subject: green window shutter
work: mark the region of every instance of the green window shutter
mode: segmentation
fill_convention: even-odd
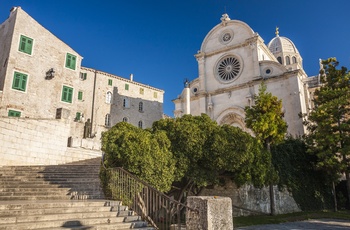
[[[26,91],[27,76],[28,75],[24,74],[18,72],[16,72],[15,71],[14,76],[12,87],[14,89],[22,91]]]
[[[125,90],[129,90],[129,84],[125,84]]]
[[[77,111],[75,120],[78,121],[79,121],[81,117],[81,113],[79,111],[78,113]]]
[[[83,73],[83,80],[86,80],[87,78],[87,73]]]
[[[30,38],[25,36],[21,35],[20,40],[19,51],[26,53],[31,55],[32,53],[33,39]]]
[[[108,79],[108,85],[112,86],[112,79]]]
[[[76,56],[73,55],[69,53],[67,53],[66,56],[66,63],[65,67],[69,68],[73,70],[75,70],[76,64]]]
[[[66,102],[72,103],[70,102],[72,102],[73,88],[65,86],[63,86],[62,93],[61,101]]]
[[[78,100],[82,100],[83,96],[83,92],[81,91],[79,91],[78,94]]]
[[[9,110],[8,112],[8,116],[11,117],[20,117],[21,116],[21,112],[13,110]]]

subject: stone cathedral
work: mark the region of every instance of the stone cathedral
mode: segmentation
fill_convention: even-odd
[[[302,58],[298,50],[292,41],[285,37],[279,36],[278,27],[276,31],[276,36],[266,45],[263,39],[244,22],[237,20],[232,20],[225,13],[221,18],[221,22],[209,31],[203,41],[199,51],[195,56],[198,63],[198,77],[191,81],[185,83],[182,93],[173,101],[175,105],[174,116],[179,117],[185,114],[199,115],[203,113],[208,115],[219,124],[228,124],[249,131],[245,126],[244,120],[245,116],[244,108],[253,104],[253,96],[258,93],[260,84],[264,81],[268,91],[282,100],[284,117],[288,125],[288,133],[294,136],[303,135],[306,131],[298,114],[308,112],[312,105],[311,100],[312,94],[319,81],[317,76],[309,78],[303,69]]]

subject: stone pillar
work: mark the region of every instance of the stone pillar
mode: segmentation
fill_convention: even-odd
[[[187,209],[186,214],[186,230],[233,230],[232,207],[232,203],[231,198],[227,197],[205,196],[188,196],[187,199],[187,205],[193,209],[198,210],[198,212]]]

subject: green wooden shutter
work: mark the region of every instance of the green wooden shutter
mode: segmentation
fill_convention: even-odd
[[[68,101],[71,102],[72,102],[73,90],[72,88],[68,88]]]
[[[129,90],[129,84],[125,84],[125,90]]]
[[[81,117],[81,113],[79,111],[78,113],[77,111],[75,120],[79,121]]]
[[[20,87],[20,89],[23,91],[27,90],[26,89],[27,75],[22,74],[20,84],[21,82]]]
[[[82,100],[83,96],[83,92],[81,91],[79,91],[78,94],[78,100]]]
[[[8,112],[8,116],[11,117],[20,117],[21,116],[21,112],[12,110],[9,110]]]

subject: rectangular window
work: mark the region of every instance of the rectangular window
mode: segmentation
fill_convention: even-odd
[[[140,88],[140,94],[142,94],[143,96],[144,92],[144,88]]]
[[[108,79],[108,85],[112,86],[112,79]]]
[[[69,68],[73,70],[75,70],[76,66],[76,56],[69,53],[67,53],[66,56],[66,62],[65,67]]]
[[[30,38],[25,36],[21,35],[20,39],[19,50],[20,51],[31,55],[32,53],[33,39]]]
[[[62,92],[62,96],[61,100],[64,102],[72,103],[73,88],[65,86],[63,86]]]
[[[154,92],[153,95],[154,98],[157,98],[157,92]]]
[[[14,89],[22,91],[26,91],[26,87],[27,79],[28,76],[25,74],[17,72],[15,72],[14,75],[13,83],[12,85],[12,89]]]
[[[129,84],[125,84],[125,90],[129,90]]]
[[[81,113],[79,112],[76,113],[75,121],[80,121],[81,117]]]
[[[80,79],[82,80],[86,80],[87,78],[87,73],[80,73]]]
[[[8,112],[8,116],[11,117],[20,117],[21,116],[21,112],[13,110],[9,110]]]
[[[83,93],[84,92],[80,91],[78,93],[78,100],[82,100],[83,98]]]

